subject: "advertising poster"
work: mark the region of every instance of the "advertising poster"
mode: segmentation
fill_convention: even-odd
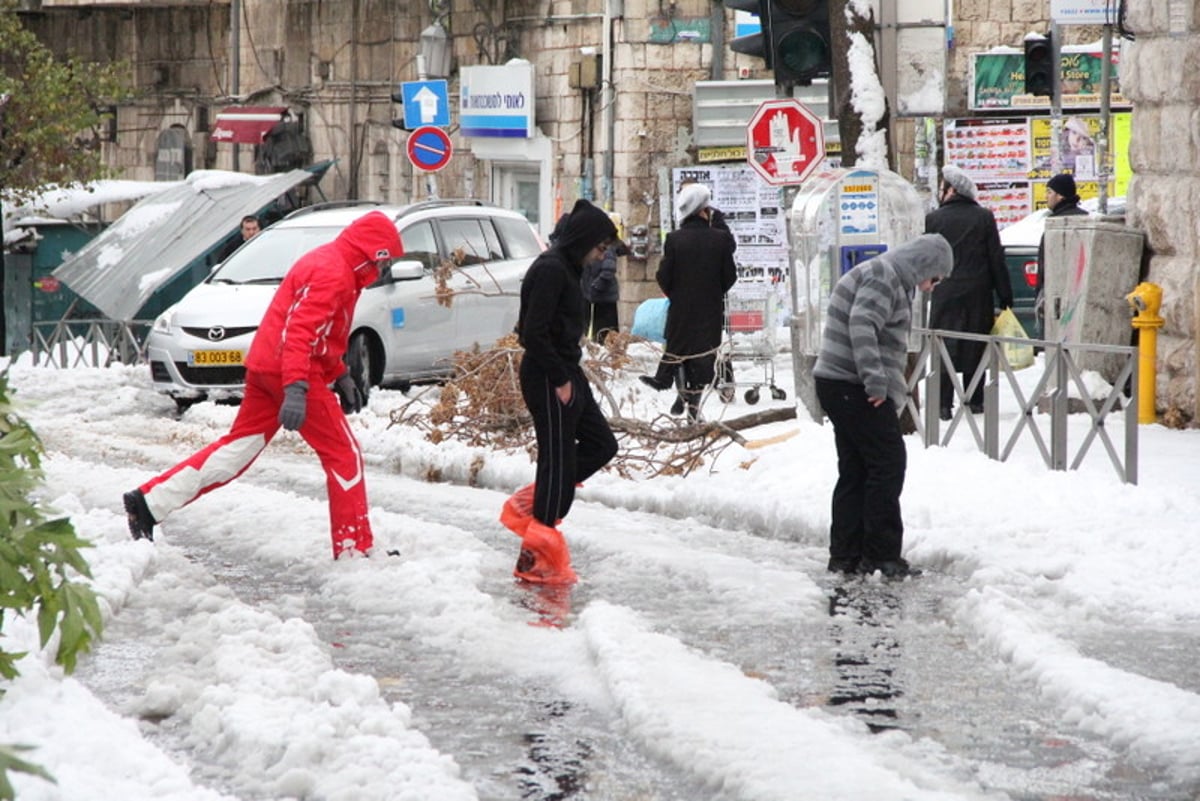
[[[976,183],[977,193],[977,201],[984,207],[992,211],[999,228],[1003,228],[1022,219],[1034,208],[1030,182],[1026,181],[1003,182],[999,181],[981,181]]]
[[[1025,95],[1024,50],[1005,47],[988,52],[973,54],[971,62],[970,93],[969,107],[976,110],[999,110],[1050,106],[1050,97]],[[1103,51],[1099,45],[1065,46],[1061,55],[1061,89],[1063,107],[1099,108]],[[1114,47],[1110,75],[1110,107],[1128,108],[1132,104],[1119,92],[1119,50]]]
[[[708,186],[712,193],[712,205],[721,211],[738,244],[734,255],[740,281],[781,282],[786,279],[788,262],[788,244],[781,189],[768,184],[747,165],[713,165],[675,168],[672,174],[672,198],[666,206],[673,209],[675,196],[684,182],[695,181]]]
[[[945,150],[945,163],[955,163],[975,180],[1028,180],[1030,157],[1030,120],[1026,118],[947,120],[944,128]]]

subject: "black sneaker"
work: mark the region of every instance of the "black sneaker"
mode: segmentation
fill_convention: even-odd
[[[981,403],[977,404],[971,403],[973,404],[969,404],[969,409],[972,414],[980,414],[984,413],[984,405]]]
[[[915,577],[921,575],[922,571],[917,568],[913,568],[905,559],[888,560],[877,562],[865,559],[859,563],[859,571],[867,576],[879,571],[886,579],[902,579],[906,577]]]
[[[128,527],[134,540],[143,539],[153,541],[153,530],[155,523],[154,519],[146,503],[143,493],[139,489],[124,493],[123,500],[127,516]]]
[[[951,409],[946,407],[942,407],[939,414],[940,420],[944,421],[948,421],[952,419],[953,415]]]
[[[860,560],[854,557],[831,557],[826,568],[830,572],[839,572],[848,575],[858,572]]]
[[[681,416],[684,412],[684,402],[682,397],[677,397],[669,411],[672,416]]]
[[[668,388],[669,385],[661,383],[656,377],[648,375],[641,375],[637,378],[644,384],[657,391],[662,391]]]

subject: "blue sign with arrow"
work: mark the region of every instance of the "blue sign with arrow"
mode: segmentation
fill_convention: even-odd
[[[427,80],[401,83],[401,89],[403,104],[405,127],[410,130],[425,126],[448,127],[450,123],[450,113],[447,80]]]

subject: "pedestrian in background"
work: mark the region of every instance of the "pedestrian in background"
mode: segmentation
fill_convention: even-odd
[[[534,260],[522,281],[517,333],[524,351],[519,376],[522,396],[533,420],[537,444],[536,482],[517,491],[504,503],[499,520],[523,540],[514,575],[533,584],[568,585],[576,580],[565,539],[557,527],[570,511],[577,485],[602,468],[617,454],[617,442],[593,395],[580,364],[585,325],[581,278],[586,265],[601,260],[610,248],[619,245],[616,227],[604,211],[585,200],[578,200],[569,215],[557,225],[553,245]]]
[[[153,540],[154,525],[176,510],[237,478],[251,465],[281,427],[296,432],[314,449],[326,474],[334,559],[349,551],[367,554],[373,547],[361,449],[347,423],[343,408],[359,411],[362,397],[342,358],[347,348],[352,314],[362,290],[376,280],[384,264],[403,255],[402,245],[395,225],[384,213],[375,210],[350,223],[333,242],[317,247],[300,258],[287,273],[269,305],[245,359],[245,393],[229,433],[173,467],[123,496],[132,538]]]
[[[942,235],[950,243],[954,257],[954,272],[932,292],[929,328],[986,335],[990,333],[996,319],[996,308],[1007,309],[1013,306],[1013,293],[994,215],[976,201],[976,185],[962,170],[953,165],[945,165],[939,195],[939,208],[925,216],[925,232]],[[945,342],[955,371],[961,374],[964,390],[976,371],[984,353],[985,343],[948,338]],[[947,421],[952,416],[954,389],[949,373],[943,366],[940,399],[940,418]],[[981,379],[967,402],[972,413],[983,412],[983,383]]]
[[[658,390],[670,388],[670,380],[663,372],[674,369],[689,420],[698,420],[702,392],[714,381],[716,356],[723,332],[725,295],[738,279],[733,256],[735,245],[731,232],[712,226],[711,193],[707,186],[695,183],[683,186],[676,197],[675,208],[679,227],[666,237],[656,280],[670,301],[665,330],[665,353],[656,376],[640,376],[642,382]]]
[[[629,254],[624,245],[613,245],[606,250],[603,258],[598,261],[585,264],[582,271],[581,288],[587,307],[586,328],[594,342],[603,345],[610,332],[619,331],[619,316],[618,312],[619,284],[617,274],[618,258]]]
[[[1046,184],[1046,201],[1049,211],[1047,218],[1078,216],[1088,216],[1087,212],[1079,206],[1080,199],[1074,178],[1070,173],[1063,172],[1051,177]],[[1035,314],[1044,327],[1044,280],[1045,272],[1044,249],[1044,230],[1039,242],[1037,257],[1037,281],[1035,301]]]
[[[229,241],[221,251],[217,258],[217,263],[222,263],[246,242],[261,232],[261,223],[258,217],[254,215],[245,215],[240,222],[240,235]]]
[[[939,234],[926,234],[856,266],[839,278],[831,294],[821,345],[813,371],[818,400],[833,426],[838,459],[838,478],[833,492],[828,571],[869,574],[879,571],[888,578],[902,577],[914,572],[901,556],[904,530],[900,502],[906,471],[906,451],[899,419],[907,394],[905,368],[915,291],[930,292],[956,270],[950,244]]]

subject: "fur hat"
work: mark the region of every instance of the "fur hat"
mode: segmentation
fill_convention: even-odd
[[[711,192],[707,186],[698,183],[694,183],[683,186],[676,197],[675,206],[676,222],[680,223],[688,217],[709,206],[711,199]]]
[[[1067,199],[1073,199],[1077,197],[1077,189],[1075,181],[1072,175],[1068,173],[1059,173],[1050,178],[1046,185],[1048,189]]]
[[[960,168],[952,164],[947,164],[943,169],[942,173],[943,181],[954,189],[958,195],[972,200],[976,200],[976,186],[972,179]]]

